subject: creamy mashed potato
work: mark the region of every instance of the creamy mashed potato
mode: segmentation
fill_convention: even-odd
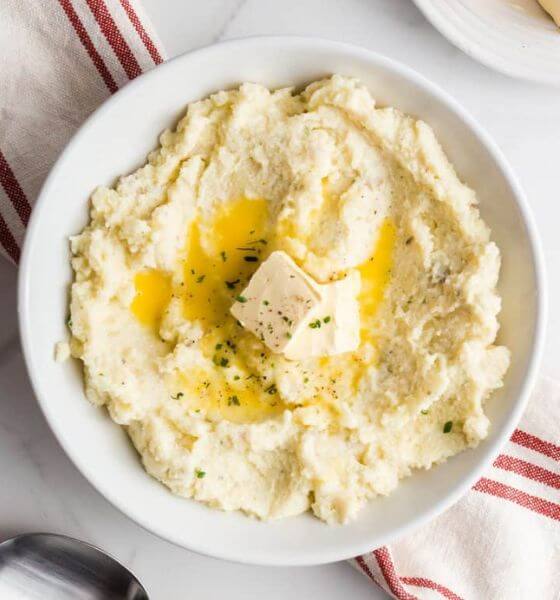
[[[474,192],[460,182],[428,125],[391,108],[377,108],[369,91],[355,79],[338,76],[311,84],[300,95],[290,88],[272,92],[254,83],[191,104],[175,131],[166,131],[145,166],[120,180],[114,188],[101,187],[93,193],[90,224],[72,240],[71,353],[83,361],[87,396],[94,404],[106,406],[113,420],[126,427],[147,471],[177,494],[226,510],[239,510],[266,520],[308,511],[330,523],[352,520],[369,499],[390,493],[414,469],[428,469],[485,438],[489,427],[483,404],[502,381],[509,362],[508,350],[495,344],[501,302],[496,290],[501,254],[480,217]],[[261,262],[274,250],[283,250],[315,281],[325,284],[359,273],[360,346],[354,352],[295,361],[274,353],[235,320],[229,310]]]

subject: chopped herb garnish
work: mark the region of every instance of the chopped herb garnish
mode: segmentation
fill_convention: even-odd
[[[205,275],[200,275],[196,280],[197,283],[201,283],[205,278]]]
[[[72,326],[72,320],[70,316],[67,321],[67,325],[71,330]]]
[[[171,398],[175,400],[179,399],[184,396],[184,393],[182,392],[178,392],[175,396],[171,395]]]
[[[292,335],[290,332],[286,332],[285,336],[289,339],[291,339]]]
[[[256,262],[258,261],[258,257],[253,255],[248,255],[243,257],[246,262]]]
[[[451,421],[447,421],[449,422],[446,422],[443,428],[443,433],[447,434],[447,433],[451,432],[453,426],[453,422]]]
[[[223,346],[223,344],[221,343],[217,343],[215,347],[216,350],[220,350]]]
[[[231,281],[227,281],[225,282],[228,289],[234,289],[235,287],[240,281],[238,278],[237,280]]]
[[[327,316],[325,317],[324,317],[323,321],[325,324],[330,322],[331,320],[331,316]]]
[[[225,251],[221,251],[220,254],[221,257],[223,262],[225,262],[227,260],[227,256]]]
[[[235,298],[238,302],[242,303],[246,303],[247,302],[247,298],[241,295],[237,295]]]
[[[270,305],[269,304],[269,301],[267,300],[263,300],[263,304],[266,306]]]
[[[229,363],[229,361],[227,358],[223,357],[222,357],[219,363],[220,366],[223,367],[228,367]]]
[[[271,385],[265,389],[265,393],[266,392],[271,395],[277,393],[277,388],[275,384],[273,384]]]
[[[239,380],[240,378],[240,376],[239,375],[235,375],[234,378],[234,380]]]
[[[408,237],[405,242],[406,245],[408,245],[413,241],[413,237]]]
[[[233,395],[229,397],[228,398],[228,406],[240,406],[240,402],[238,397],[237,395]]]
[[[318,319],[314,321],[310,323],[309,322],[309,327],[313,329],[316,329],[321,327],[321,321]]]
[[[195,472],[197,478],[201,479],[205,477],[206,473],[207,472],[197,469]]]
[[[427,415],[429,412],[429,410],[425,409],[424,409],[420,411],[422,415]]]

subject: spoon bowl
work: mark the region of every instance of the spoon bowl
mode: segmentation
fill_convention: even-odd
[[[76,539],[60,535],[45,533],[19,535],[0,544],[0,598],[24,600],[101,600],[148,600],[147,592],[134,575],[115,559],[96,547]]]

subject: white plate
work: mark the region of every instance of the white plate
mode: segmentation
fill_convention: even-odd
[[[455,502],[478,478],[516,426],[531,387],[542,345],[545,310],[543,264],[532,219],[519,184],[494,143],[451,97],[408,68],[361,48],[316,39],[272,37],[237,40],[213,46],[173,59],[127,85],[89,118],[62,154],[44,186],[30,221],[20,269],[19,310],[23,349],[34,390],[52,430],[76,466],[107,499],[141,525],[168,540],[201,553],[242,562],[275,565],[304,565],[337,561],[373,549],[422,524]],[[302,84],[335,72],[362,78],[381,104],[393,105],[431,123],[462,178],[477,190],[483,214],[504,254],[500,289],[504,299],[501,341],[510,347],[514,356],[503,389],[490,400],[487,410],[494,425],[487,441],[428,472],[420,472],[405,481],[391,497],[372,501],[354,523],[331,527],[308,515],[265,524],[236,513],[224,513],[175,496],[145,473],[124,431],[84,399],[80,366],[75,360],[61,365],[53,361],[54,342],[67,337],[65,325],[70,279],[68,236],[87,224],[87,199],[96,185],[113,183],[115,177],[138,167],[157,142],[157,135],[183,112],[187,103],[244,81],[257,81],[271,87]]]
[[[535,0],[413,0],[429,21],[450,41],[469,55],[488,66],[511,76],[538,82],[560,86],[560,29]]]

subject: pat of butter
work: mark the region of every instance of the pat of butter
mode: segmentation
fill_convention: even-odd
[[[359,309],[357,298],[360,288],[360,274],[352,271],[345,279],[324,285],[318,284],[308,275],[283,251],[272,252],[266,261],[262,263],[230,310],[244,327],[256,335],[274,352],[284,354],[288,359],[295,360],[337,354],[354,350],[358,347],[360,336]]]
[[[360,341],[360,319],[359,306],[357,298],[361,287],[361,279],[358,271],[350,271],[345,279],[328,284],[320,286],[323,298],[321,303],[308,315],[305,325],[284,352],[286,358],[293,360],[301,360],[306,358],[339,354],[357,349]]]
[[[233,316],[240,321],[243,326],[257,336],[274,352],[281,353],[285,351],[299,331],[306,324],[307,316],[323,301],[319,286],[283,251],[275,251],[259,267],[252,277],[248,285],[238,297],[231,309]]]

